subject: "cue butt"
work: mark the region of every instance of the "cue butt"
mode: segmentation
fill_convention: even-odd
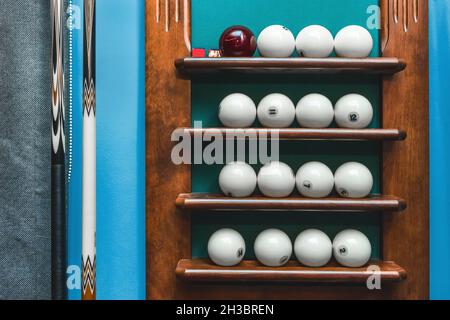
[[[67,240],[66,235],[66,207],[65,200],[66,196],[65,179],[65,167],[63,163],[58,165],[52,165],[51,173],[52,195],[51,199],[52,219],[51,230],[52,242],[51,246],[52,262],[52,299],[57,300],[65,300],[67,297],[66,272],[66,262],[67,258],[66,251]]]

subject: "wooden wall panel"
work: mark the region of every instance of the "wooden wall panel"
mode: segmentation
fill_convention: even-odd
[[[182,8],[178,6],[179,14],[179,22],[175,21],[176,10],[175,1],[146,0],[146,81],[147,169],[147,295],[149,299],[163,299],[176,298],[181,291],[178,287],[174,272],[178,261],[181,257],[190,256],[190,222],[189,215],[181,214],[176,210],[175,201],[178,194],[190,189],[190,166],[175,166],[171,160],[171,132],[180,126],[190,126],[190,82],[177,79],[175,75],[174,59],[188,55],[184,40],[182,13]],[[166,11],[166,2],[169,6]]]
[[[382,0],[384,56],[396,56],[405,60],[408,66],[405,71],[383,81],[383,126],[388,127],[398,127],[407,131],[407,140],[397,144],[386,143],[383,155],[383,193],[394,194],[406,200],[408,207],[401,215],[385,215],[383,222],[383,254],[385,260],[393,260],[407,270],[408,277],[406,281],[392,287],[387,297],[394,299],[426,299],[429,295],[429,184],[428,71],[428,0]]]

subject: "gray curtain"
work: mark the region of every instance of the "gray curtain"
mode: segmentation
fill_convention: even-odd
[[[50,269],[50,132],[51,125],[50,116],[50,59],[51,37],[49,16],[49,0],[0,0],[0,7],[0,299],[49,299],[51,282]]]

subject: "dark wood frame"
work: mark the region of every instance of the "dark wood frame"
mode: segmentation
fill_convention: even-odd
[[[242,282],[247,283],[251,282],[304,283],[326,283],[365,284],[367,280],[372,274],[366,267],[358,268],[348,268],[340,266],[334,261],[322,268],[312,268],[301,266],[295,261],[288,262],[285,266],[278,268],[271,268],[263,266],[255,260],[243,261],[237,266],[233,267],[221,267],[213,264],[207,259],[186,259],[179,262],[175,271],[178,277],[186,281],[209,282],[230,282],[235,283]],[[397,282],[406,279],[406,273],[404,269],[392,262],[371,261],[367,264],[379,267],[381,282]]]
[[[175,272],[179,260],[191,256],[190,239],[190,215],[182,212],[175,206],[175,200],[179,194],[190,192],[191,184],[191,171],[189,166],[172,165],[170,135],[177,128],[190,126],[190,82],[175,76],[174,60],[188,55],[184,40],[183,23],[170,20],[167,33],[164,18],[164,7],[160,11],[160,23],[156,22],[156,0],[146,0],[147,34],[147,198],[147,298],[153,299],[426,299],[429,295],[429,220],[428,81],[428,0],[381,0],[383,25],[382,32],[383,55],[387,57],[400,57],[408,66],[404,72],[383,78],[383,109],[382,120],[384,128],[401,128],[407,132],[408,138],[401,142],[383,142],[383,193],[396,195],[406,200],[408,207],[402,214],[383,214],[383,260],[396,262],[409,273],[407,279],[399,283],[383,286],[382,290],[370,291],[363,286],[336,285],[332,287],[303,284],[295,290],[288,286],[272,283],[265,283],[251,286],[239,284],[194,284],[178,279]],[[170,0],[170,16],[175,16],[175,7]]]
[[[395,129],[347,129],[337,128],[317,129],[295,128],[272,129],[264,128],[237,129],[223,128],[205,128],[201,129],[195,128],[183,128],[183,133],[193,137],[196,135],[221,135],[226,139],[230,138],[233,139],[252,139],[259,136],[270,137],[277,133],[279,140],[339,140],[356,141],[360,140],[379,141],[393,141],[404,140],[406,137],[406,131]]]
[[[188,57],[175,60],[175,65],[180,74],[187,78],[193,74],[230,72],[249,73],[289,73],[304,74],[321,72],[326,74],[345,73],[386,74],[391,74],[399,72],[405,69],[406,65],[405,61],[395,58],[369,58],[365,59],[331,58],[318,59],[306,58],[262,58],[258,57],[246,58],[194,58]]]
[[[275,211],[331,211],[335,213],[342,212],[361,212],[361,214],[373,211],[378,212],[399,212],[405,210],[407,206],[404,200],[394,196],[374,196],[361,199],[356,199],[337,197],[329,197],[317,199],[302,197],[295,193],[287,198],[270,198],[259,195],[255,195],[247,198],[233,198],[222,195],[218,195],[197,193],[179,194],[175,202],[178,207],[187,210],[208,210],[211,214],[218,210],[228,210],[255,211],[260,210],[263,214],[266,210]]]

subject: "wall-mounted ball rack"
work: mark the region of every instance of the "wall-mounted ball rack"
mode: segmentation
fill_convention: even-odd
[[[427,1],[380,0],[382,21],[381,44],[384,57],[365,59],[306,59],[302,58],[276,59],[255,58],[241,59],[178,58],[188,55],[185,44],[191,23],[188,5],[175,23],[159,23],[154,14],[160,12],[155,1],[147,0],[147,142],[147,204],[148,298],[153,299],[348,299],[373,298],[389,299],[428,298],[428,290],[428,66]],[[175,166],[170,159],[171,151],[170,134],[181,127],[187,134],[195,132],[226,135],[231,130],[224,128],[191,129],[191,83],[185,80],[202,74],[281,74],[379,74],[382,84],[382,129],[355,130],[335,128],[315,130],[299,128],[281,129],[278,134],[282,140],[305,140],[382,141],[382,196],[357,200],[336,198],[314,200],[295,196],[288,199],[270,199],[258,197],[237,200],[220,196],[189,193],[191,188],[191,170],[189,166]],[[332,212],[355,210],[362,214],[373,211],[381,211],[382,261],[370,261],[379,269],[382,282],[399,282],[377,291],[370,291],[364,286],[347,286],[354,283],[364,284],[369,275],[366,268],[343,268],[332,262],[324,268],[305,268],[295,261],[282,268],[266,268],[254,261],[244,261],[237,267],[219,267],[204,259],[182,259],[191,256],[191,219],[189,210],[198,209],[212,214],[221,210],[257,210],[264,214],[265,207],[274,210],[322,210]],[[302,283],[303,290],[293,290],[286,283]],[[268,129],[256,128],[257,134]],[[174,9],[172,5],[167,12],[172,15]],[[389,213],[403,210],[404,214]],[[323,284],[333,285],[332,290]],[[259,285],[249,286],[249,282]],[[177,72],[173,68],[174,60]]]

